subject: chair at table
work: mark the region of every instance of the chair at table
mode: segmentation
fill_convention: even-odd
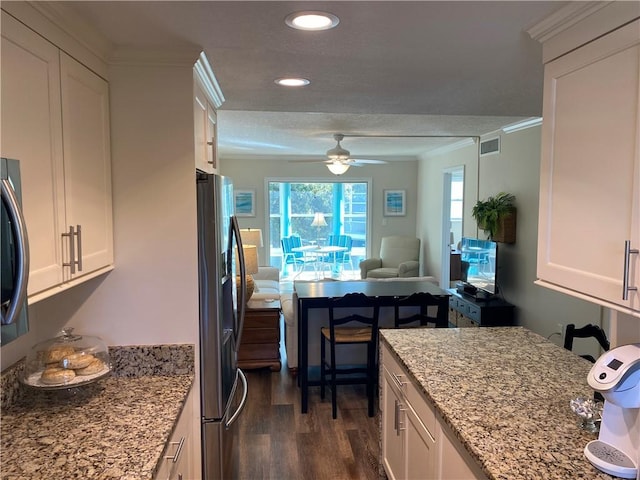
[[[574,338],[590,338],[592,337],[596,339],[604,351],[608,351],[610,348],[610,344],[603,329],[596,325],[589,324],[580,328],[576,328],[574,324],[568,324],[566,327],[566,331],[564,341],[564,348],[568,350],[573,350],[573,342]],[[587,354],[588,355],[579,355],[593,363],[597,360],[592,356]]]
[[[286,265],[293,265],[295,270],[296,267],[300,267],[301,272],[306,262],[305,257],[303,252],[295,252],[291,249],[303,246],[301,239],[298,235],[292,235],[281,239],[282,251],[282,269],[284,272]]]
[[[337,419],[337,384],[366,384],[368,403],[368,413],[369,417],[374,417],[374,402],[378,373],[376,362],[377,355],[379,308],[375,298],[369,297],[362,293],[350,293],[343,297],[330,300],[329,313],[329,327],[321,327],[321,398],[324,398],[327,375],[331,376],[329,384],[332,391],[332,418]],[[365,343],[367,347],[366,366],[340,366],[336,364],[336,347]],[[328,362],[326,356],[326,343],[330,345],[330,357]],[[348,378],[337,379],[337,375],[347,375]],[[354,313],[355,307],[359,313]]]
[[[331,234],[328,238],[327,246],[336,246],[346,248],[346,251],[337,252],[330,255],[324,260],[328,263],[331,263],[337,267],[344,264],[349,264],[353,270],[353,267],[351,254],[352,244],[352,237],[348,235],[339,235]]]
[[[423,327],[432,325],[438,328],[448,328],[448,297],[444,296],[435,296],[429,293],[419,292],[397,300],[394,306],[394,324],[395,328],[410,327]],[[432,313],[435,309],[435,315]]]

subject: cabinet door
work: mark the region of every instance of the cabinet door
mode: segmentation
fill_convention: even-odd
[[[155,480],[187,480],[199,478],[198,470],[194,466],[192,457],[195,446],[195,436],[192,428],[194,411],[193,407],[194,399],[193,388],[186,401],[173,433],[163,452],[163,456],[156,473]]]
[[[440,480],[486,480],[486,476],[482,471],[479,465],[475,462],[449,429],[440,417],[436,427],[437,445],[437,452],[433,453],[436,460],[436,465],[434,477]]]
[[[383,372],[382,398],[380,403],[382,408],[382,446],[383,464],[388,477],[391,480],[401,479],[405,478],[405,458],[403,448],[404,438],[404,427],[400,424],[402,411],[405,407],[402,400],[402,396],[396,389],[394,385],[394,381],[387,369],[383,367]]]
[[[196,168],[210,173],[214,173],[216,166],[215,156],[216,134],[216,114],[215,110],[208,100],[204,91],[196,80],[194,83],[194,128],[195,156]]]
[[[64,192],[59,53],[57,48],[7,14],[2,11],[1,100],[1,156],[20,160],[22,195],[22,200],[30,248],[30,266],[28,288],[29,296],[62,282],[62,262],[61,235],[65,230]]]
[[[436,479],[435,475],[436,445],[435,440],[420,419],[412,407],[408,407],[404,413],[404,417],[406,426],[406,440],[405,444],[406,454],[406,473],[405,478],[409,480],[425,480]]]
[[[113,245],[110,144],[109,121],[109,99],[107,82],[67,55],[61,52],[61,80],[65,182],[67,227],[80,225],[81,229],[80,237],[76,240],[81,252],[81,270],[76,270],[75,276],[80,276],[113,264]]]
[[[622,299],[625,240],[631,240],[633,248],[640,248],[640,200],[638,196],[640,169],[639,131],[640,21],[636,21],[548,64],[545,69],[538,253],[538,277],[544,282],[603,301],[605,305],[613,304],[640,311],[640,292],[630,292],[627,302]],[[631,255],[631,285],[640,286],[640,255]]]

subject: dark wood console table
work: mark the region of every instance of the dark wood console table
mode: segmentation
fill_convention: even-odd
[[[238,354],[238,367],[245,369],[250,369],[268,367],[273,371],[281,370],[280,345],[280,319],[281,305],[278,299],[269,302],[265,300],[250,300],[247,305],[240,348]]]
[[[447,290],[451,295],[449,298],[449,322],[452,326],[457,327],[488,326],[510,326],[514,325],[514,314],[515,306],[499,298],[495,298],[484,300],[478,300],[471,296],[461,294],[454,289]]]

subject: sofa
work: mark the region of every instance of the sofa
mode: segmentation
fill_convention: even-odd
[[[282,293],[280,297],[285,325],[285,345],[289,370],[295,372],[298,366],[298,330],[297,307],[297,296],[295,290],[290,293]],[[317,332],[310,332],[309,339],[309,365],[320,365],[320,326],[328,326],[328,312],[324,309],[310,309],[309,313],[310,323],[317,327]],[[394,307],[382,307],[380,311],[379,324],[381,328],[394,328]],[[365,281],[389,282],[406,281],[428,281],[437,284],[437,280],[431,276],[421,276],[423,277],[385,278],[370,278]],[[363,347],[362,352],[358,350],[357,345],[350,349],[348,356],[339,357],[341,362],[347,362],[352,358],[362,358],[361,353],[365,351],[367,347]],[[337,281],[335,280],[325,279],[324,281]]]
[[[261,300],[276,299],[280,297],[279,270],[277,267],[264,266],[260,266],[258,273],[252,275],[254,280],[254,292],[250,300]]]

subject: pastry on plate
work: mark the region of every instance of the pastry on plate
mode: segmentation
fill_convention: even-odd
[[[44,361],[45,364],[59,363],[65,356],[71,355],[75,353],[75,349],[70,345],[55,345],[50,348],[45,352]]]
[[[95,358],[93,355],[81,352],[75,353],[65,356],[60,362],[60,366],[67,369],[74,369],[72,370],[81,369],[87,367]]]
[[[62,385],[68,383],[76,377],[76,373],[72,370],[67,369],[58,367],[50,367],[43,371],[40,380],[42,384],[49,385]]]
[[[105,368],[105,364],[99,359],[94,357],[94,359],[85,367],[74,370],[77,375],[83,376],[96,374],[100,372]]]

